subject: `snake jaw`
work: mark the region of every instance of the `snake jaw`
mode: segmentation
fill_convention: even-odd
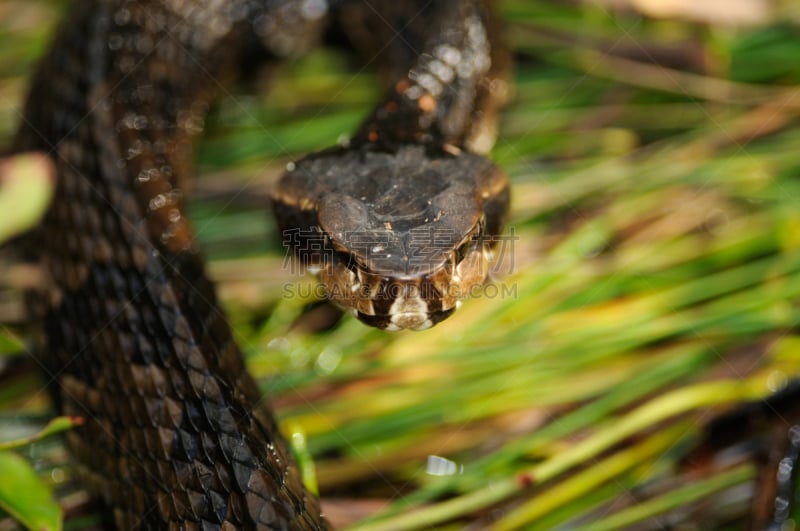
[[[328,259],[321,266],[319,276],[329,299],[366,324],[390,331],[428,329],[450,316],[472,292],[484,282],[487,276],[490,254],[489,245],[483,234],[484,223],[479,223],[460,245],[448,253],[447,258],[431,271],[418,275],[405,277],[372,271],[348,252],[336,252],[326,255]]]

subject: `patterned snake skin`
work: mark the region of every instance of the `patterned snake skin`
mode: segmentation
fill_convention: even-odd
[[[65,414],[85,417],[85,424],[66,435],[89,489],[108,506],[119,529],[326,529],[317,499],[306,491],[289,450],[245,365],[201,260],[184,213],[182,189],[191,172],[191,138],[201,131],[209,102],[255,56],[266,61],[300,53],[317,43],[330,15],[362,19],[361,28],[383,26],[378,20],[395,20],[410,8],[397,2],[329,5],[321,1],[259,0],[77,0],[34,78],[14,150],[43,150],[52,154],[59,176],[55,200],[31,241],[29,252],[43,263],[49,283],[28,297],[31,311],[43,328],[38,353],[51,381],[56,405]],[[487,133],[474,126],[473,105],[481,96],[480,84],[490,68],[476,71],[460,91],[465,97],[441,104],[442,111],[424,125],[436,141],[452,141],[463,146]],[[444,0],[424,10],[411,1],[419,20],[404,33],[413,41],[417,26],[440,29],[450,10],[484,13],[482,5]],[[388,77],[405,77],[414,59],[403,44],[387,45],[383,59]],[[351,36],[356,47],[366,48],[394,37],[362,31]],[[368,121],[371,132],[393,128],[377,111]]]

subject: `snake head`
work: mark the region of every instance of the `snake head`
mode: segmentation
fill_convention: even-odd
[[[275,212],[284,235],[301,232],[304,236],[284,239],[305,264],[317,267],[328,297],[367,324],[388,330],[429,328],[452,314],[462,300],[486,280],[492,239],[500,227],[508,205],[508,184],[505,175],[487,159],[470,153],[431,152],[423,146],[405,145],[390,152],[367,148],[338,148],[312,155],[298,162],[282,178],[273,193]]]

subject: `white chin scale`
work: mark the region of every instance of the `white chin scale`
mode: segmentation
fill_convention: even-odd
[[[393,303],[389,311],[390,321],[385,330],[395,331],[403,329],[422,330],[432,327],[434,323],[429,319],[427,303],[419,297],[419,293],[416,291],[416,295],[408,296],[399,295]]]

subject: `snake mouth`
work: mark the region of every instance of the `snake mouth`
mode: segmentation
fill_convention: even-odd
[[[368,325],[389,331],[397,331],[405,329],[409,330],[420,331],[425,330],[446,319],[455,311],[460,303],[457,303],[456,307],[446,310],[438,311],[427,313],[409,312],[405,312],[390,316],[374,315],[369,315],[356,311],[352,312],[360,321]]]
[[[435,268],[419,275],[405,275],[384,271],[373,271],[363,264],[352,252],[338,251],[328,254],[328,260],[320,267],[319,276],[329,299],[366,324],[389,331],[408,330],[425,330],[449,317],[472,292],[476,288],[483,284],[488,275],[488,266],[491,253],[488,244],[483,238],[470,236],[448,254],[446,259]],[[482,234],[482,226],[477,226],[475,234]]]

